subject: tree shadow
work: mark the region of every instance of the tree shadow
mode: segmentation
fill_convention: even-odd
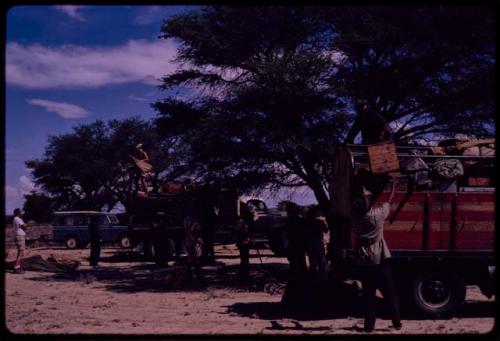
[[[364,305],[361,291],[356,285],[332,280],[328,280],[322,284],[311,282],[316,291],[305,294],[306,300],[296,307],[286,307],[280,302],[263,302],[235,303],[226,307],[228,312],[242,316],[267,320],[276,320],[284,318],[291,318],[301,321],[306,321],[330,319],[337,319],[350,317],[364,319]],[[495,316],[495,301],[485,302],[470,301],[465,303],[462,310],[455,314],[455,318],[479,318]],[[424,315],[407,306],[401,306],[401,319],[406,320],[429,320],[433,319],[444,320],[450,319],[453,317],[441,317],[435,318]],[[390,320],[391,314],[387,303],[381,298],[377,297],[376,302],[377,317]]]
[[[274,320],[284,318],[292,318],[296,320],[306,321],[345,318],[349,316],[362,317],[360,292],[356,285],[331,279],[323,282],[311,280],[302,293],[301,302],[292,306],[286,306],[280,302],[264,302],[236,303],[227,307],[228,311],[242,316],[262,319],[267,320]]]
[[[97,282],[104,284],[104,289],[118,293],[159,292],[192,291],[196,291],[212,289],[227,288],[239,291],[263,291],[267,283],[283,283],[286,279],[286,275],[288,268],[286,264],[280,263],[251,264],[249,281],[241,281],[238,276],[238,264],[232,265],[226,265],[219,263],[209,266],[204,266],[201,271],[202,280],[190,279],[187,275],[187,267],[183,265],[178,265],[166,267],[159,267],[152,263],[146,264],[142,263],[126,267],[106,266],[104,261],[101,266],[56,273],[46,273],[42,276],[34,276],[28,279],[39,282],[77,282],[85,285]]]

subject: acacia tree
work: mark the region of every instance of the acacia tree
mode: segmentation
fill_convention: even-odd
[[[163,137],[176,136],[178,145],[186,147],[189,166],[207,177],[235,177],[249,187],[270,183],[289,186],[307,185],[312,189],[320,205],[327,209],[329,200],[326,183],[330,175],[329,163],[336,147],[346,142],[353,143],[365,116],[377,111],[390,122],[400,123],[394,137],[402,142],[432,133],[451,134],[474,131],[477,136],[492,134],[493,75],[491,71],[494,65],[493,18],[491,13],[482,9],[439,8],[350,8],[248,7],[205,7],[200,10],[174,16],[167,20],[161,28],[162,38],[175,38],[180,45],[177,59],[185,66],[163,78],[163,88],[175,93],[154,105],[159,114],[156,124]],[[189,95],[179,99],[175,94],[181,91]]]
[[[478,137],[494,135],[494,74],[495,54],[493,12],[486,8],[464,7],[425,7],[419,8],[356,7],[330,9],[323,12],[324,17],[331,25],[331,29],[338,35],[331,43],[332,48],[340,49],[344,57],[337,79],[354,105],[356,119],[345,139],[351,144],[359,131],[363,115],[378,111],[388,122],[398,122],[394,137],[401,142],[431,135],[452,137],[457,134],[474,135]]]
[[[131,204],[136,190],[135,186],[133,165],[129,156],[133,151],[136,144],[140,142],[150,151],[152,163],[154,167],[154,179],[161,177],[168,179],[176,165],[168,161],[168,140],[160,140],[150,122],[144,121],[138,118],[130,118],[123,120],[112,120],[107,123],[99,121],[86,125],[81,125],[74,127],[71,133],[49,137],[49,143],[45,150],[44,159],[27,160],[26,164],[31,170],[37,186],[51,195],[55,205],[60,209],[94,209],[99,210],[106,205],[111,210],[119,200],[127,210]]]

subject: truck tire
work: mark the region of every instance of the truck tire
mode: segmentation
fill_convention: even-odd
[[[121,248],[130,248],[131,246],[131,242],[129,236],[125,234],[124,234],[120,236],[119,240],[119,244]]]
[[[80,243],[77,237],[72,235],[66,237],[64,243],[67,249],[77,249]]]
[[[428,316],[437,317],[450,316],[459,311],[465,302],[466,288],[464,280],[456,276],[448,274],[436,272],[430,272],[416,276],[413,282],[412,293],[413,301],[420,312]]]

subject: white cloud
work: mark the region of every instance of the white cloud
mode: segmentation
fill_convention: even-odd
[[[5,215],[9,215],[13,214],[13,210],[16,208],[21,208],[23,204],[23,199],[19,192],[17,188],[13,186],[6,186],[5,189]]]
[[[5,202],[6,214],[12,214],[12,211],[16,208],[22,208],[24,201],[24,195],[29,194],[35,188],[34,183],[26,176],[24,175],[19,178],[17,183],[13,185],[5,185]]]
[[[72,119],[86,117],[90,115],[90,112],[79,106],[73,104],[62,102],[56,102],[47,100],[39,99],[29,99],[28,103],[39,106],[43,107],[46,111],[55,113],[64,118],[68,119]]]
[[[177,44],[172,40],[131,40],[122,45],[105,47],[101,46],[92,47],[69,45],[65,45],[53,47],[36,44],[25,45],[17,43],[8,43],[6,51],[6,83],[30,89],[77,88],[96,88],[112,84],[119,84],[135,82],[158,85],[161,77],[176,70],[177,66],[173,61],[177,53]]]
[[[24,175],[19,178],[20,191],[24,194],[26,194],[30,192],[35,188],[34,183],[26,176]]]
[[[85,17],[79,12],[82,8],[86,7],[86,6],[66,5],[57,5],[59,6],[54,6],[55,9],[65,14],[71,18],[82,22],[86,21]]]

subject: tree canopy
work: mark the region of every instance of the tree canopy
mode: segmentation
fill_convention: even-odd
[[[24,214],[25,220],[33,220],[38,223],[47,223],[51,221],[53,212],[53,199],[50,197],[42,193],[37,193],[35,190],[24,196],[25,200],[23,207]]]
[[[163,137],[175,137],[178,146],[183,146],[189,167],[208,177],[236,178],[248,188],[267,183],[291,186],[308,185],[321,205],[328,205],[327,183],[330,173],[330,160],[337,147],[355,140],[363,120],[376,111],[395,126],[395,138],[402,144],[437,133],[443,136],[464,133],[485,136],[493,133],[493,118],[494,17],[492,12],[482,8],[352,7],[210,7],[174,16],[165,21],[161,29],[161,38],[177,40],[180,45],[177,59],[184,66],[163,78],[162,88],[173,91],[165,99],[153,104],[159,114],[155,124]]]

